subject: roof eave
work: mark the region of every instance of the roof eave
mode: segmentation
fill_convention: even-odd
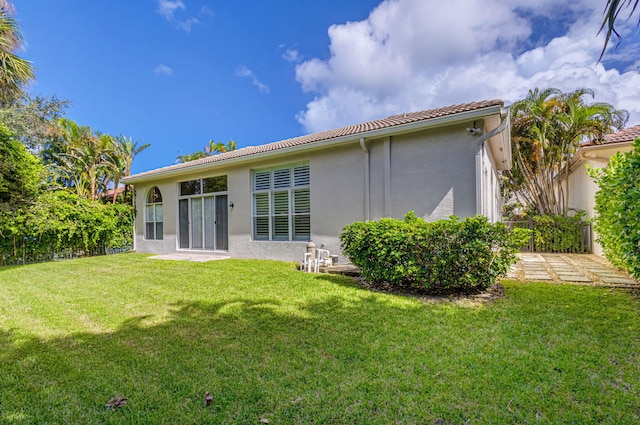
[[[324,148],[350,141],[358,141],[362,138],[369,139],[407,133],[425,129],[441,127],[452,124],[476,119],[497,113],[502,114],[505,108],[499,105],[491,106],[449,115],[381,129],[372,130],[314,142],[306,144],[243,156],[226,160],[210,162],[170,170],[154,172],[139,177],[135,175],[124,178],[122,182],[126,184],[134,184],[183,175],[220,166],[231,166],[249,162],[253,162],[276,156],[304,151]]]

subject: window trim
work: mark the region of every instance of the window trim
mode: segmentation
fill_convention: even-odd
[[[251,177],[252,215],[251,232],[252,241],[261,242],[308,242],[311,236],[311,207],[310,184],[310,170],[308,161],[278,166],[252,170]],[[300,217],[309,217],[306,226],[310,232],[300,235],[296,233],[296,223]],[[301,193],[306,200],[306,212],[296,212],[296,195]],[[286,217],[287,235],[285,239],[283,233],[278,234],[276,227],[284,224],[283,217]],[[287,212],[275,211],[284,205],[285,198]],[[259,227],[262,230],[258,238]],[[286,198],[282,195],[286,194]]]

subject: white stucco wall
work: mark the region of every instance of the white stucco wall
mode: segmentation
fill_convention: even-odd
[[[369,166],[369,201],[370,219],[378,219],[386,216],[400,218],[410,210],[429,220],[444,219],[453,214],[463,218],[478,213],[476,156],[478,149],[478,136],[472,136],[465,129],[474,123],[460,123],[455,125],[382,138],[366,140],[369,163],[358,139],[330,147],[275,156],[232,166],[213,165],[211,169],[153,182],[136,184],[136,251],[153,253],[173,252],[177,250],[178,208],[178,183],[186,180],[224,175],[228,177],[228,202],[234,204],[228,211],[229,256],[236,257],[301,261],[307,242],[252,241],[252,199],[251,178],[253,170],[308,162],[310,174],[311,214],[311,238],[318,248],[323,244],[331,253],[340,255],[339,235],[346,224],[367,220],[366,170]],[[147,191],[154,185],[159,187],[163,197],[164,213],[164,237],[162,241],[144,240],[144,208]],[[486,195],[491,209],[497,183],[488,152],[484,152],[483,166],[488,172],[482,187],[492,192]]]

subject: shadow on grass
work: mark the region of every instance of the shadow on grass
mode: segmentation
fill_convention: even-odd
[[[530,325],[524,321],[505,325],[505,311],[488,309],[456,309],[449,306],[424,306],[406,299],[403,304],[389,302],[389,296],[354,294],[331,296],[312,302],[289,304],[273,298],[237,298],[217,303],[183,301],[173,305],[167,320],[155,324],[150,316],[127,317],[116,331],[107,333],[81,333],[66,337],[43,340],[11,331],[0,331],[0,424],[48,423],[117,424],[259,423],[260,419],[278,423],[395,423],[532,422],[540,417],[558,421],[597,423],[607,419],[630,418],[629,402],[624,396],[634,381],[621,379],[616,388],[601,388],[617,377],[615,369],[607,373],[605,380],[585,383],[599,367],[590,356],[598,342],[576,339],[575,346],[590,346],[581,362],[586,369],[573,375],[567,361],[577,356],[572,345],[561,340],[568,336],[550,326],[539,334],[537,328],[551,319],[532,316]],[[127,405],[111,411],[104,404],[114,396],[127,397]],[[340,276],[324,276],[318,279],[354,288],[354,284]],[[616,396],[617,405],[603,407],[600,396]],[[205,407],[202,397],[207,390],[214,396],[212,406]],[[537,339],[533,342],[521,336],[528,331]],[[594,395],[578,386],[595,387]]]
[[[349,393],[360,385],[365,393],[373,390],[371,379],[379,370],[375,353],[381,344],[372,343],[380,338],[388,339],[390,335],[367,329],[366,320],[376,309],[389,319],[392,327],[408,325],[413,319],[409,311],[396,310],[372,298],[358,298],[357,303],[332,296],[319,302],[298,306],[284,306],[276,299],[235,299],[222,303],[180,302],[172,306],[169,319],[160,324],[148,325],[152,318],[145,316],[127,318],[115,332],[97,334],[83,333],[57,339],[43,340],[9,331],[0,332],[0,361],[2,368],[0,395],[0,424],[47,423],[257,423],[259,419],[270,415],[286,422],[340,422],[343,417],[364,418],[385,405],[387,399],[364,401],[359,391]],[[105,408],[105,403],[114,396],[128,397],[127,405],[114,411]],[[212,406],[205,408],[201,399],[206,390],[215,396]],[[395,375],[380,371],[380,380],[385,381]],[[336,278],[334,283],[347,284],[344,279]]]

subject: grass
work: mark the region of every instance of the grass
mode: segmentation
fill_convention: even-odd
[[[355,285],[349,278],[298,273],[292,264],[264,261],[232,260],[198,263],[150,260],[138,253],[0,269],[0,424],[263,424],[348,424],[621,423],[640,423],[640,302],[634,294],[603,288],[505,282],[506,297],[488,304],[439,302],[427,303],[414,298],[370,292]],[[104,406],[114,396],[127,397],[127,405],[111,411]],[[206,408],[202,399],[206,390],[213,394],[213,403]]]

